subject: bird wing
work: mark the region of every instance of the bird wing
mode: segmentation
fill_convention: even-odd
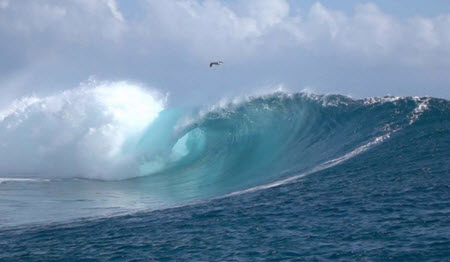
[[[210,67],[212,67],[214,65],[220,65],[224,63],[221,61],[215,61],[217,62],[212,62],[210,63]]]

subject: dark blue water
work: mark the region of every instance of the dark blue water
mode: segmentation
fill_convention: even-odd
[[[155,192],[159,195],[170,196],[173,204],[164,209],[156,208],[125,215],[90,218],[61,222],[25,224],[0,228],[0,261],[47,261],[70,260],[97,261],[406,261],[450,261],[450,101],[429,98],[370,101],[354,100],[338,96],[325,98],[313,99],[301,95],[292,97],[277,96],[253,100],[235,107],[212,112],[185,129],[173,140],[167,139],[161,143],[176,149],[181,137],[187,151],[174,160],[165,162],[165,170],[144,168],[150,174],[146,177],[119,182],[139,185],[141,190]],[[153,138],[145,137],[141,140],[140,151],[147,151]],[[179,149],[169,152],[157,152],[158,160]],[[177,113],[162,113],[172,119]],[[151,155],[142,161],[155,162]]]

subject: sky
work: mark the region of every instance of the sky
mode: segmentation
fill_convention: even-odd
[[[446,0],[375,0],[371,1],[253,0],[240,1],[200,0],[139,0],[135,1],[119,0],[0,0],[0,106],[5,106],[15,99],[31,95],[44,96],[74,88],[91,79],[102,81],[131,81],[170,94],[170,103],[177,105],[203,103],[280,87],[295,92],[302,90],[319,94],[337,93],[357,98],[391,95],[408,96],[430,96],[450,99],[450,8],[450,1]],[[219,67],[209,68],[209,62],[222,59],[225,63]]]

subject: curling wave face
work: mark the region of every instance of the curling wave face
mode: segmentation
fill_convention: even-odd
[[[429,98],[397,98],[355,100],[339,95],[323,96],[296,94],[275,93],[265,96],[249,98],[243,101],[201,111],[181,109],[170,109],[162,112],[159,117],[147,130],[137,145],[141,175],[145,175],[141,182],[161,188],[170,188],[186,197],[208,197],[248,189],[254,186],[277,181],[337,164],[363,152],[388,138],[403,127],[411,125],[427,107]]]

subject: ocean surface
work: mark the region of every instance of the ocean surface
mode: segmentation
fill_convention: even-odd
[[[449,100],[426,97],[393,97],[354,99],[344,96],[277,92],[234,99],[210,106],[188,107],[169,107],[165,96],[136,87],[118,83],[71,90],[51,97],[29,97],[18,101],[0,114],[0,261],[322,261],[450,261],[450,104]]]

